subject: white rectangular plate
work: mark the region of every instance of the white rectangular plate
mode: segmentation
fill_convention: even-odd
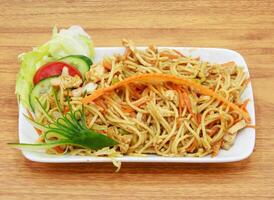
[[[154,155],[150,155],[142,157],[124,156],[116,159],[123,162],[165,162],[198,163],[207,163],[230,162],[242,160],[248,157],[252,154],[255,143],[255,129],[251,128],[244,128],[238,135],[233,146],[227,151],[222,149],[217,156],[213,158],[209,156],[199,158],[195,157],[166,157]],[[201,60],[208,61],[212,63],[224,63],[229,61],[233,61],[238,65],[242,66],[248,74],[249,74],[246,62],[240,54],[232,50],[215,48],[198,48],[176,47],[166,47],[176,49],[186,55],[194,57],[200,57]],[[59,156],[47,154],[43,152],[36,152],[23,150],[23,154],[27,159],[38,162],[57,163],[93,162],[111,162],[111,159],[104,157],[78,156],[65,155]],[[38,137],[33,127],[24,118],[23,114],[25,111],[21,106],[19,110],[19,138],[21,143],[35,143]],[[99,48],[95,48],[96,55],[95,62],[97,62],[105,56],[109,56],[115,53],[123,53],[125,48],[119,47],[101,47]],[[247,108],[250,115],[252,124],[255,124],[255,119],[254,102],[252,88],[250,83],[242,96],[243,99],[249,98],[250,100]],[[144,47],[140,47],[139,49],[144,49]]]

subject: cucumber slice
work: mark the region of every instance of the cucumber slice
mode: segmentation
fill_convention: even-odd
[[[91,65],[93,64],[91,60],[87,57],[82,55],[69,55],[71,56],[67,56],[60,59],[60,61],[64,62],[71,65],[75,67],[79,70],[81,74],[83,79],[85,79],[85,73],[89,70]]]
[[[30,98],[30,104],[33,112],[37,111],[38,107],[38,102],[37,104],[36,98],[38,98],[42,95],[47,93],[50,92],[51,88],[52,88],[51,81],[53,79],[57,77],[50,77],[42,80],[37,84],[33,88],[29,98]]]

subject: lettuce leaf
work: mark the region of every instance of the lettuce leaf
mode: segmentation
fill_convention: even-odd
[[[47,63],[52,61],[57,60],[63,57],[71,55],[84,55],[92,59],[94,58],[94,48],[93,43],[89,35],[79,26],[72,26],[67,29],[61,29],[58,34],[57,28],[53,28],[53,32],[51,40],[44,44],[38,47],[32,49],[32,51],[19,55],[20,69],[19,73],[17,75],[16,86],[16,90],[15,92],[17,96],[18,102],[22,103],[23,106],[30,109],[29,96],[33,87],[33,78],[38,68]]]
[[[61,29],[59,33],[57,33],[57,29],[55,27],[53,30],[53,34],[52,39],[49,43],[49,51],[52,56],[57,59],[70,55],[82,55],[86,56],[90,58],[93,58],[94,54],[94,50],[92,41],[89,36],[81,27],[77,26],[73,26],[68,29]]]

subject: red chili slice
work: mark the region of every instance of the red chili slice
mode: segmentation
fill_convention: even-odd
[[[54,76],[58,76],[61,75],[62,71],[64,67],[67,67],[69,75],[73,76],[77,75],[82,78],[81,73],[74,67],[66,63],[62,62],[52,62],[47,64],[46,64],[39,68],[35,75],[33,79],[34,84],[36,84],[42,80],[46,78]]]

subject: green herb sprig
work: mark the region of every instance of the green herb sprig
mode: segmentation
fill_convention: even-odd
[[[68,100],[69,111],[56,120],[53,119],[50,115],[43,107],[41,103],[37,97],[38,104],[42,112],[46,117],[51,124],[45,125],[41,124],[37,122],[29,117],[25,115],[26,119],[36,128],[42,130],[44,135],[45,143],[30,144],[22,143],[9,143],[10,146],[18,148],[41,149],[46,149],[51,148],[62,145],[71,145],[80,147],[94,150],[98,150],[107,147],[111,147],[118,144],[116,141],[106,136],[88,128],[86,124],[86,120],[84,112],[84,107],[80,110],[73,112],[70,102]]]

